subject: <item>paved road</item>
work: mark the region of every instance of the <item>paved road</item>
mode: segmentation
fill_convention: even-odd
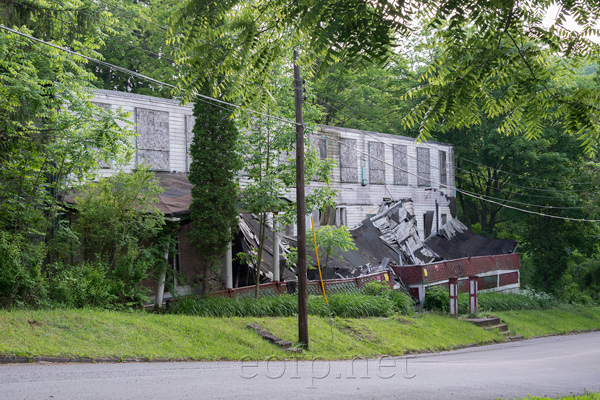
[[[552,337],[480,347],[449,352],[388,359],[326,362],[319,360],[304,362],[214,362],[180,363],[80,364],[54,365],[48,364],[0,365],[0,399],[235,399],[266,399],[270,398],[301,399],[476,399],[514,398],[527,395],[546,396],[580,394],[585,390],[600,391],[600,331],[576,335]]]

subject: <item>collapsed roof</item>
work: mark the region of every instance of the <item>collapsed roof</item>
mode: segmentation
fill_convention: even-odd
[[[486,255],[508,254],[515,251],[518,243],[514,240],[489,238],[475,233],[456,219],[452,219],[442,226],[438,232],[432,235],[424,241],[420,238],[417,228],[417,223],[410,198],[393,203],[383,203],[378,214],[362,221],[360,225],[350,231],[358,250],[352,250],[342,254],[343,260],[335,259],[329,263],[333,268],[336,277],[351,277],[361,273],[366,273],[365,266],[369,272],[374,268],[384,267],[389,263],[400,266],[407,265],[421,265],[443,260]]]

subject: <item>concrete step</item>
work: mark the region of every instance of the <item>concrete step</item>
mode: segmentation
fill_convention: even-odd
[[[497,325],[485,326],[484,329],[488,330],[497,329],[501,332],[508,332],[508,325],[506,324],[495,324]]]
[[[497,325],[501,324],[501,322],[499,318],[491,317],[489,318],[473,318],[465,319],[465,320],[474,324],[480,327],[485,327]]]
[[[517,341],[524,340],[524,336],[520,335],[511,335],[507,336],[507,339],[511,341]]]

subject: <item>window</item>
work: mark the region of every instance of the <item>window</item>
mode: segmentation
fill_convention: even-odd
[[[393,147],[393,155],[394,175],[394,184],[403,185],[408,185],[408,174],[407,151],[407,146],[394,144]]]
[[[358,166],[356,146],[356,139],[343,139],[340,140],[340,178],[341,182],[354,183],[358,182]]]
[[[384,143],[378,142],[368,142],[369,150],[369,182],[373,184],[385,184],[385,150]]]
[[[347,225],[347,212],[346,207],[338,207],[336,208],[335,221],[335,225],[338,227]]]
[[[151,110],[140,108],[135,108],[138,138],[137,139],[137,165],[145,162],[150,165],[152,170],[167,171],[170,169],[169,151],[169,113],[160,111]]]
[[[442,226],[447,223],[447,214],[441,214],[441,222]]]
[[[430,161],[430,150],[427,148],[417,148],[417,173],[418,177],[417,182],[418,186],[431,186]]]
[[[318,143],[318,148],[320,159],[323,160],[327,158],[328,145],[327,136],[323,136],[318,139],[317,145]]]
[[[447,153],[444,151],[439,150],[440,180],[440,184],[443,185],[447,185]]]

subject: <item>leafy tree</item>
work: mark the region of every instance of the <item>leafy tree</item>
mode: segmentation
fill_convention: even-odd
[[[194,107],[195,124],[193,130],[194,136],[190,150],[192,161],[188,180],[194,185],[192,192],[191,216],[196,225],[189,235],[191,241],[204,257],[203,295],[208,296],[210,292],[210,283],[212,272],[218,265],[222,256],[231,242],[238,225],[236,204],[238,197],[238,191],[236,174],[242,167],[238,151],[239,133],[229,111],[220,107],[207,106],[204,102],[197,102]]]
[[[126,121],[122,112],[105,111],[89,102],[92,96],[90,82],[91,76],[73,59],[64,53],[3,30],[0,34],[0,80],[2,84],[0,90],[0,180],[3,190],[0,200],[0,229],[27,234],[42,234],[46,241],[55,227],[56,217],[60,211],[59,200],[67,188],[90,179],[100,160],[113,160],[117,163],[125,163],[129,158],[133,133],[117,125],[116,120]],[[32,34],[27,28],[21,28],[24,33]]]
[[[164,221],[162,213],[154,206],[158,196],[162,191],[154,174],[143,166],[133,173],[119,172],[109,178],[101,178],[98,183],[89,185],[77,199],[78,216],[74,228],[80,237],[84,262],[98,262],[105,263],[111,292],[123,303],[132,302],[139,303],[143,298],[143,294],[138,289],[139,282],[146,278],[149,272],[157,275],[156,270],[163,268],[165,249],[164,239],[169,237],[168,233],[163,231]]]
[[[335,227],[326,225],[318,228],[315,231],[316,242],[321,254],[320,261],[325,261],[323,265],[324,277],[325,284],[327,279],[327,269],[330,258],[334,258],[343,259],[342,254],[350,250],[357,250],[349,230],[346,226]],[[308,240],[308,246],[315,251],[314,240]],[[312,237],[312,231],[306,233],[308,238]]]
[[[424,73],[421,86],[413,92],[412,97],[425,97],[405,121],[407,127],[418,127],[421,138],[428,138],[434,130],[468,127],[481,123],[481,117],[502,118],[500,132],[521,133],[528,137],[539,137],[548,117],[564,119],[563,131],[585,137],[588,151],[593,151],[595,138],[599,133],[598,121],[600,110],[596,105],[600,97],[599,89],[584,89],[572,92],[557,90],[546,83],[549,78],[570,73],[580,62],[595,56],[598,46],[584,36],[565,29],[563,25],[567,16],[572,15],[584,29],[585,33],[597,34],[596,23],[600,18],[600,8],[595,0],[576,2],[560,0],[556,22],[546,29],[542,24],[543,16],[554,2],[550,0],[533,0],[524,4],[513,0],[474,0],[464,1],[444,0],[395,3],[382,0],[371,2],[363,0],[316,0],[305,2],[273,1],[227,2],[192,0],[180,9],[177,20],[183,34],[174,36],[173,42],[183,41],[184,46],[179,57],[183,60],[193,58],[213,76],[220,75],[227,77],[215,91],[227,90],[230,96],[244,100],[258,97],[255,90],[268,84],[272,66],[281,58],[286,41],[298,39],[296,45],[305,49],[304,65],[327,67],[341,60],[368,62],[385,61],[400,38],[410,37],[415,30],[410,26],[416,21],[427,26],[435,36],[433,44],[442,48],[441,56]],[[206,77],[187,76],[183,86],[195,88],[204,85]]]
[[[296,202],[284,200],[296,186],[296,131],[286,123],[266,117],[242,114],[238,120],[245,125],[244,134],[240,141],[242,145],[240,149],[244,163],[243,175],[247,179],[241,193],[244,206],[251,212],[259,216],[260,227],[259,238],[259,247],[254,262],[255,268],[256,297],[258,297],[260,269],[265,238],[268,214],[275,212],[274,221],[284,226],[296,222]],[[306,206],[307,213],[311,213],[313,209],[325,209],[332,205],[336,192],[329,187],[333,165],[330,159],[321,160],[317,152],[315,143],[306,139],[305,146],[305,168]],[[280,77],[272,90],[271,106],[278,110],[278,114],[293,119],[293,91],[290,85],[285,82],[286,77],[284,67],[280,66]],[[314,97],[310,86],[306,90],[307,99],[303,108],[308,121],[318,118],[322,109],[313,103]],[[314,123],[309,123],[305,129],[310,132],[315,129]],[[315,136],[311,140],[319,140]]]
[[[109,3],[98,3],[105,14],[104,19],[112,20],[112,29],[107,29],[102,38],[103,45],[98,51],[102,54],[106,62],[137,72],[149,77],[172,84],[185,68],[185,66],[176,66],[173,58],[174,46],[166,44],[168,21],[173,7],[177,5],[180,1],[170,0],[125,0],[117,1],[113,0]],[[95,83],[98,88],[123,91],[160,97],[173,97],[171,89],[147,80],[131,76],[118,71],[111,67],[103,65],[92,65],[91,70],[97,78]]]

